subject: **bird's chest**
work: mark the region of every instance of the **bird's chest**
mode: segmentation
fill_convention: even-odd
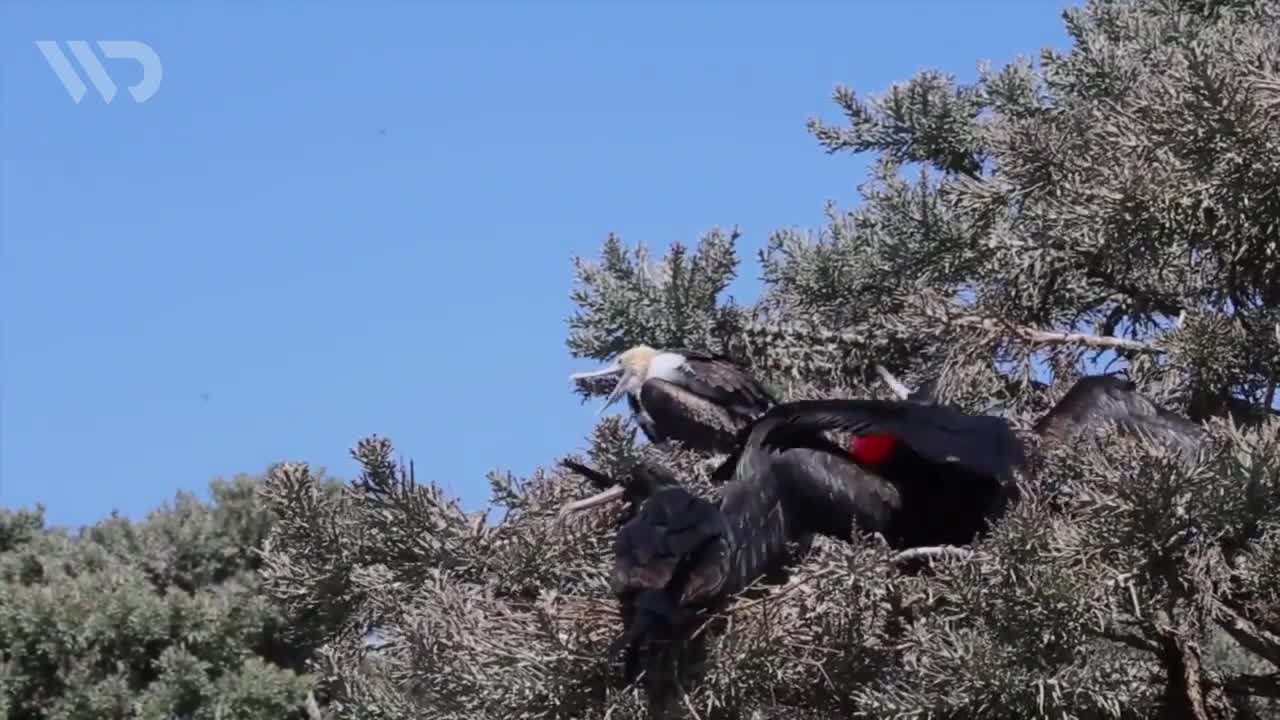
[[[671,353],[661,353],[652,359],[645,374],[644,380],[661,379],[678,384],[689,377],[689,371],[686,360],[682,355]]]

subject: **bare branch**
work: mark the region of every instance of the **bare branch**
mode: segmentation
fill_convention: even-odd
[[[1138,650],[1155,653],[1160,652],[1160,646],[1156,643],[1148,639],[1132,633],[1128,633],[1115,630],[1105,630],[1097,633],[1098,637],[1115,642],[1117,642]]]
[[[954,546],[944,545],[942,546],[918,547],[902,551],[896,554],[891,558],[891,562],[895,564],[922,558],[932,558],[951,557],[963,559],[971,557],[974,553],[971,549]]]
[[[1234,609],[1221,602],[1217,602],[1214,607],[1218,614],[1217,623],[1240,644],[1280,668],[1280,638],[1255,624]]]
[[[1025,342],[1038,345],[1077,345],[1101,349],[1122,350],[1151,354],[1161,354],[1164,350],[1151,344],[1135,340],[1110,336],[1100,336],[1077,333],[1052,332],[1021,326],[1006,325],[993,319],[974,316],[961,316],[950,319],[953,324],[984,329],[991,331],[1007,330]]]
[[[910,394],[910,390],[902,383],[885,367],[877,363],[875,368],[880,377],[899,399],[906,400]]]
[[[1246,696],[1263,697],[1280,699],[1280,673],[1273,673],[1267,675],[1243,674],[1212,682],[1212,684],[1223,689],[1227,693],[1234,696]]]

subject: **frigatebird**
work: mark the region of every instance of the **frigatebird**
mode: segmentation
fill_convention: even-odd
[[[1040,437],[1057,442],[1066,442],[1079,435],[1083,430],[1110,422],[1123,434],[1137,435],[1158,443],[1165,443],[1185,453],[1194,453],[1202,442],[1201,426],[1185,417],[1162,407],[1138,392],[1136,384],[1120,375],[1084,375],[1032,428]]]
[[[610,586],[620,603],[624,631],[609,649],[610,660],[621,665],[626,681],[632,681],[638,673],[638,651],[645,642],[672,639],[703,611],[720,609],[735,595],[759,579],[774,584],[782,581],[778,574],[790,559],[786,542],[808,539],[791,526],[776,483],[766,481],[760,489],[745,483],[734,483],[724,490],[719,506],[688,491],[668,468],[643,459],[608,489],[592,497],[564,506],[561,516],[621,497],[639,508],[616,534]],[[602,473],[566,459],[561,464],[601,486],[610,482]]]
[[[818,533],[851,542],[853,529],[880,533],[893,548],[966,543],[982,532],[1002,490],[997,482],[983,482],[980,473],[988,470],[976,441],[972,445],[973,480],[885,475],[866,471],[857,459],[822,433],[792,422],[789,403],[777,405],[739,433],[740,443],[715,473],[727,479],[718,506],[686,490],[671,472],[652,463],[639,463],[628,478],[586,499],[565,505],[563,515],[622,498],[640,507],[616,535],[610,587],[621,603],[624,630],[609,651],[613,661],[621,656],[625,679],[635,679],[639,649],[646,642],[674,639],[702,610],[718,610],[758,580],[778,584],[793,561],[790,544],[806,545]],[[912,403],[912,407],[932,411],[959,427],[971,422],[975,433],[1009,431],[998,419],[971,418],[953,409]],[[601,474],[567,461],[562,464],[584,475],[598,486],[607,484]]]
[[[785,445],[789,436],[807,437],[815,432],[838,431],[852,433],[847,453],[864,472],[875,474],[907,495],[897,517],[900,541],[909,546],[929,543],[922,538],[949,536],[955,539],[935,544],[966,544],[982,519],[993,519],[1018,495],[1013,472],[1033,470],[1024,445],[1004,419],[987,415],[969,415],[938,403],[932,392],[916,393],[906,400],[830,399],[797,401],[777,406],[766,417],[777,423],[763,438],[764,445]],[[1112,375],[1083,376],[1032,428],[1043,441],[1063,442],[1106,423],[1114,423],[1122,433],[1140,435],[1154,441],[1168,443],[1184,453],[1193,454],[1200,444],[1200,429],[1194,422],[1159,406],[1138,392],[1134,383]],[[843,516],[857,505],[831,509]],[[792,482],[797,489],[807,484]]]
[[[638,345],[623,352],[608,366],[600,370],[572,374],[571,380],[582,381],[614,376],[619,377],[600,413],[625,395],[633,415],[651,443],[658,444],[674,439],[690,449],[725,454],[734,448],[738,431],[778,402],[773,393],[748,371],[725,355],[682,349],[660,351],[646,345]]]
[[[673,474],[650,464],[637,466],[631,480],[563,508],[569,513],[623,497],[643,505],[617,535],[611,586],[623,605],[624,631],[611,649],[611,657],[622,651],[628,680],[634,676],[639,644],[684,626],[702,609],[716,609],[756,580],[780,574],[789,563],[788,544],[821,534],[849,541],[853,530],[878,533],[895,549],[942,545],[966,545],[985,532],[1016,495],[1013,474],[1028,465],[1023,445],[1003,418],[969,414],[938,403],[929,391],[906,401],[862,400],[802,400],[777,405],[738,433],[739,445],[713,474],[726,481],[718,507],[681,487]],[[1151,403],[1129,382],[1104,376],[1083,377],[1034,427],[1042,437],[1063,438],[1100,419],[1114,420],[1138,431],[1170,433],[1181,444],[1198,434],[1194,424]],[[826,437],[826,430],[843,430],[856,434],[847,450]]]

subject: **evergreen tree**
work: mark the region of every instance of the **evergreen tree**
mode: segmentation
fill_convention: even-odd
[[[1280,343],[1280,5],[1275,0],[1097,0],[1063,13],[1074,47],[983,72],[971,85],[928,70],[872,99],[841,88],[834,94],[845,124],[810,123],[811,132],[828,152],[872,152],[879,158],[856,211],[829,210],[827,225],[811,235],[776,232],[760,255],[765,293],[748,307],[721,297],[739,268],[736,232],[711,231],[692,249],[677,243],[659,260],[610,236],[597,263],[579,259],[567,348],[575,357],[602,359],[636,343],[727,351],[745,361],[784,397],[889,397],[871,368],[880,362],[910,385],[936,379],[943,399],[969,411],[1002,414],[1023,431],[1086,370],[1125,368],[1145,395],[1207,424],[1207,449],[1190,464],[1156,446],[1115,436],[1044,448],[1040,471],[992,534],[965,553],[937,555],[927,573],[904,575],[889,550],[871,538],[816,542],[789,584],[730,608],[731,621],[707,637],[707,662],[682,669],[684,694],[671,713],[692,718],[1258,717],[1280,696],[1280,420],[1275,412]],[[607,585],[616,509],[557,523],[556,509],[585,491],[581,480],[558,469],[489,476],[497,524],[463,510],[434,486],[414,483],[385,438],[373,437],[353,450],[366,472],[339,496],[321,496],[305,464],[282,465],[267,485],[279,518],[264,570],[268,588],[297,630],[323,643],[317,661],[334,717],[543,718],[644,717],[639,691],[612,687],[603,657],[620,628]],[[590,437],[589,463],[613,473],[639,454],[658,454],[697,492],[714,498],[704,458],[646,447],[623,418],[605,418]]]
[[[116,515],[75,533],[44,526],[43,511],[0,511],[0,717],[29,719],[186,718],[305,718],[313,680],[305,671],[307,648],[285,638],[279,611],[263,595],[258,574],[261,546],[274,519],[257,492],[261,479],[243,475],[212,483],[210,503],[181,492],[172,503],[136,523]]]

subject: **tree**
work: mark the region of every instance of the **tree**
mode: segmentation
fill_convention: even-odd
[[[936,556],[928,572],[906,575],[875,539],[817,543],[787,585],[733,606],[730,622],[707,634],[706,661],[681,668],[684,695],[669,712],[693,718],[782,717],[1256,717],[1280,697],[1280,425],[1275,409],[1280,359],[1280,5],[1274,1],[1097,0],[1063,13],[1074,47],[983,72],[972,85],[929,70],[871,100],[842,87],[834,94],[845,124],[810,123],[811,132],[828,152],[873,152],[879,158],[855,211],[829,209],[827,226],[810,235],[776,232],[760,255],[766,291],[748,307],[720,297],[738,269],[735,232],[710,231],[693,250],[676,243],[660,262],[610,236],[597,263],[579,259],[567,347],[576,357],[604,358],[634,343],[724,350],[746,361],[787,399],[887,395],[871,368],[878,361],[912,385],[935,378],[945,400],[973,412],[1003,413],[1024,430],[1089,367],[1123,367],[1146,395],[1206,423],[1207,449],[1190,464],[1155,446],[1115,436],[1041,448],[1040,472],[1025,481],[1021,500],[969,554]],[[305,464],[284,466],[267,483],[279,516],[266,569],[267,587],[296,625],[324,641],[318,657],[335,716],[588,718],[645,716],[637,691],[611,687],[603,655],[619,628],[605,582],[616,515],[604,511],[561,527],[556,508],[582,492],[579,479],[546,469],[520,481],[500,471],[489,475],[498,523],[465,512],[435,486],[415,483],[383,437],[356,445],[364,476],[339,496],[317,502]],[[609,473],[656,449],[639,444],[627,422],[606,417],[590,438],[589,461]],[[663,459],[703,495],[713,496],[704,459],[675,450]],[[375,625],[383,642],[374,648],[364,638]]]
[[[274,519],[257,492],[260,479],[242,474],[229,481],[217,480],[210,485],[210,503],[184,492],[140,523],[115,515],[75,534],[44,525],[43,509],[0,512],[0,716],[11,718],[220,718],[253,717],[306,718],[305,703],[314,682],[304,668],[308,648],[285,639],[280,614],[262,594],[258,574],[260,548]]]

